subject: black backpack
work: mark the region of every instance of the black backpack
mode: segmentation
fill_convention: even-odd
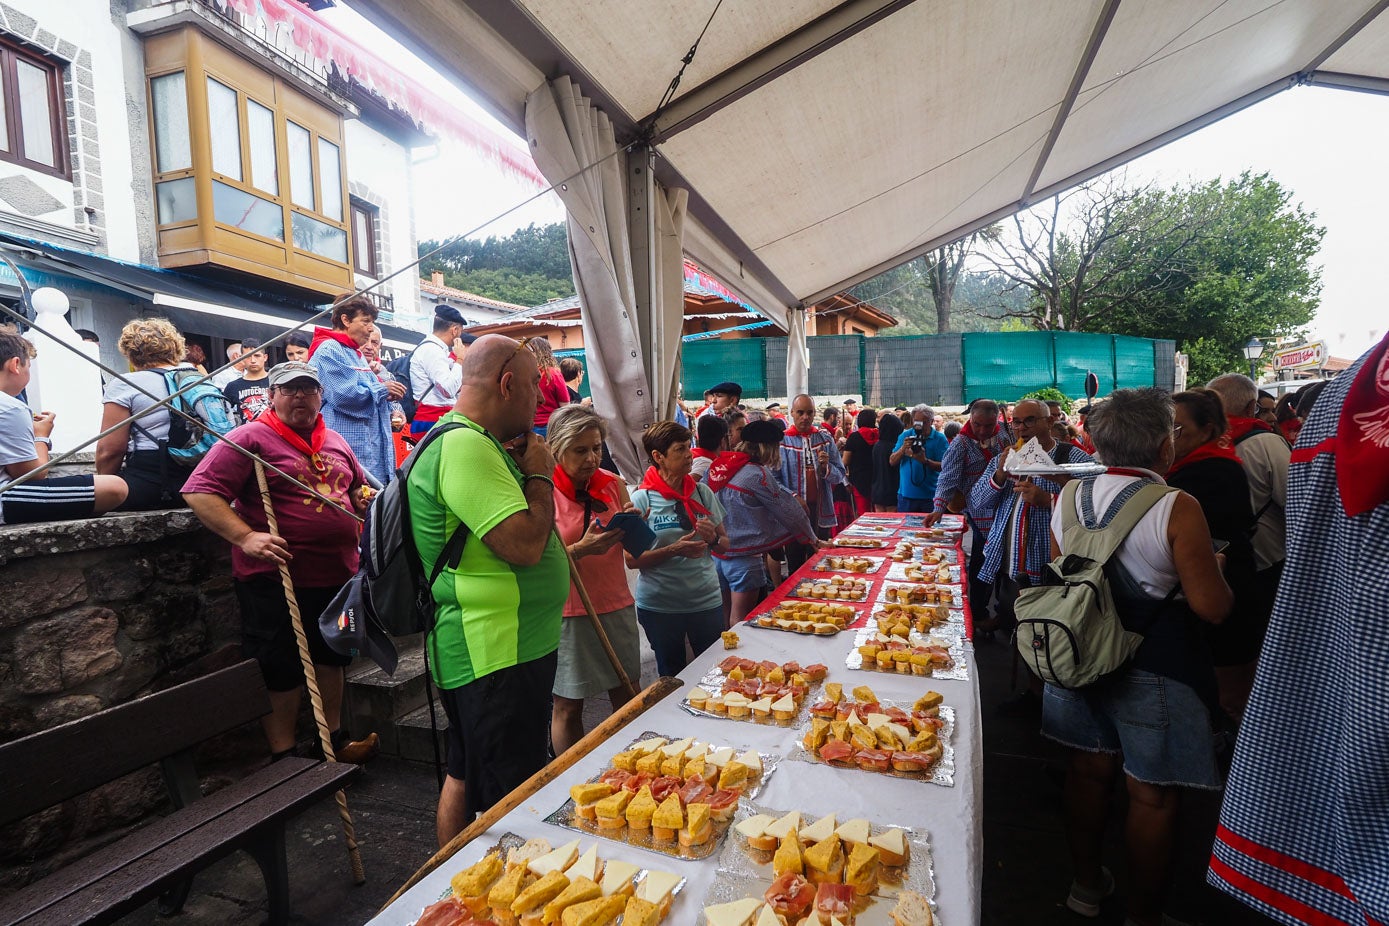
[[[411,362],[414,354],[424,342],[420,343],[408,352],[391,360],[386,364],[386,368],[398,382],[403,383],[406,387],[405,393],[399,401],[408,422],[413,420],[416,410],[416,402],[413,396],[413,390],[411,378]]]

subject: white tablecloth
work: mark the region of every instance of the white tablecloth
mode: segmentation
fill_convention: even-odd
[[[955,786],[947,788],[922,782],[783,759],[758,796],[757,803],[766,808],[797,810],[813,818],[833,811],[841,819],[864,817],[878,823],[908,826],[929,833],[935,874],[938,922],[947,926],[979,923],[982,839],[982,743],[977,672],[972,646],[965,644],[970,681],[940,680],[848,670],[844,658],[855,637],[851,630],[826,638],[741,626],[738,657],[826,664],[830,680],[844,683],[846,695],[853,686],[868,683],[883,700],[913,700],[927,689],[938,690],[955,710]],[[785,727],[691,715],[679,707],[686,691],[728,653],[718,646],[699,656],[680,676],[686,685],[643,714],[457,854],[371,921],[372,926],[406,926],[427,906],[445,894],[452,874],[477,861],[508,831],[525,838],[543,836],[556,846],[579,836],[583,849],[596,839],[600,858],[620,858],[647,868],[678,872],[688,882],[674,903],[666,922],[678,926],[697,923],[703,897],[716,874],[719,851],[704,861],[690,862],[548,824],[542,821],[567,800],[570,785],[590,779],[607,766],[611,755],[627,746],[641,731],[654,731],[672,738],[687,737],[787,756],[798,738],[799,726]]]

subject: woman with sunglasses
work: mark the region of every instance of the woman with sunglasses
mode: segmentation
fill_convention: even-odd
[[[642,436],[643,447],[652,463],[631,500],[658,538],[655,546],[638,557],[627,556],[627,566],[640,570],[636,592],[637,617],[654,652],[660,675],[675,675],[687,665],[686,641],[696,656],[718,640],[725,625],[720,581],[711,554],[726,554],[729,540],[722,526],[725,510],[708,486],[696,482],[690,474],[692,461],[690,431],[671,420],[653,423]]]
[[[569,404],[557,409],[548,422],[548,442],[557,462],[553,472],[556,530],[569,552],[605,632],[633,684],[640,688],[640,645],[635,607],[624,566],[621,529],[603,529],[613,514],[632,509],[622,478],[600,467],[608,423],[589,406]],[[550,736],[556,755],[565,751],[584,735],[582,720],[584,700],[606,691],[614,711],[627,700],[616,673],[605,653],[576,589],[572,588],[563,611]]]

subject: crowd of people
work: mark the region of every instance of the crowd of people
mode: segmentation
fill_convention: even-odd
[[[259,661],[273,700],[264,728],[274,757],[293,752],[302,676],[279,570],[287,565],[300,612],[316,616],[356,570],[360,517],[416,438],[447,425],[418,457],[405,486],[420,565],[441,565],[430,590],[437,609],[429,639],[430,667],[449,721],[447,778],[437,808],[440,844],[583,735],[583,705],[602,695],[616,711],[632,693],[621,679],[639,680],[643,634],[663,675],[677,674],[843,527],[865,511],[915,512],[933,525],[948,513],[963,515],[968,539],[967,589],[980,645],[1013,629],[1018,600],[1049,579],[1049,564],[1077,548],[1083,531],[1103,531],[1138,496],[1106,572],[1124,627],[1143,636],[1135,656],[1103,684],[1073,691],[1038,683],[1018,698],[1035,706],[1042,734],[1070,748],[1064,806],[1075,875],[1066,906],[1093,917],[1116,884],[1100,853],[1115,786],[1121,778],[1127,794],[1128,916],[1134,926],[1160,924],[1182,788],[1219,789],[1244,720],[1294,528],[1288,479],[1295,441],[1321,386],[1279,403],[1243,375],[1229,374],[1173,396],[1157,389],[1118,390],[1071,418],[1058,402],[974,400],[960,416],[943,416],[927,405],[880,409],[793,396],[788,406],[744,404],[738,383],[715,384],[700,407],[647,427],[641,438],[646,468],[632,491],[608,460],[609,422],[580,394],[582,364],[555,356],[546,341],[467,335],[458,313],[441,307],[429,335],[394,372],[381,364],[375,306],[359,296],[334,306],[331,322],[272,368],[262,343],[246,337],[230,351],[220,390],[237,423],[227,438],[274,468],[269,494],[279,529],[270,531],[252,458],[218,442],[191,468],[172,462],[166,448],[182,423],[165,409],[123,426],[168,393],[180,371],[206,371],[170,322],[151,317],[127,323],[117,343],[132,371],[107,385],[95,474],[33,480],[3,496],[4,521],[15,523],[184,504],[233,547],[232,566],[246,655]],[[53,418],[21,403],[34,347],[16,333],[0,332],[0,463],[11,480],[47,462]],[[306,628],[335,748],[347,761],[366,761],[378,748],[374,732],[356,740],[341,726],[343,665],[308,619]],[[1089,478],[1015,475],[1008,458],[1031,440],[1058,466],[1099,462],[1104,472]],[[645,549],[630,549],[614,517],[636,513],[655,537]],[[465,538],[453,556],[442,558],[453,536]]]

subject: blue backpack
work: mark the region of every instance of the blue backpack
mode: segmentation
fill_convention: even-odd
[[[235,427],[234,410],[220,389],[192,368],[181,368],[162,372],[170,396],[197,380],[203,380],[172,400],[166,451],[170,458],[182,465],[190,468],[195,467],[217,441],[216,435],[224,435]]]

